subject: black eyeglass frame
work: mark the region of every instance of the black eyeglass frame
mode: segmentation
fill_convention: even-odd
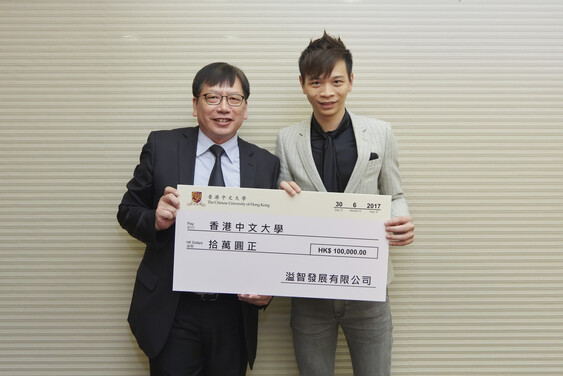
[[[242,95],[238,94],[222,95],[215,93],[207,93],[200,96],[204,97],[204,99],[208,105],[220,105],[222,102],[225,97],[227,100],[228,105],[234,107],[240,107],[245,101],[245,97]],[[208,97],[211,95],[219,97],[220,97],[220,100],[216,103],[210,103]],[[233,104],[230,100],[233,96],[235,101]],[[240,102],[236,101],[240,100]]]

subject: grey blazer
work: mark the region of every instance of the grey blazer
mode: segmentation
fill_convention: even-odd
[[[398,161],[398,146],[390,125],[383,121],[350,113],[357,146],[358,158],[349,181],[345,189],[346,193],[380,194],[392,196],[391,217],[409,215],[408,206],[401,187],[401,180]],[[327,192],[315,165],[312,153],[310,129],[311,117],[308,119],[279,131],[276,144],[276,154],[280,159],[281,164],[280,181],[295,181],[303,190],[312,191]],[[391,282],[393,278],[393,266],[389,260],[388,276],[387,283]]]

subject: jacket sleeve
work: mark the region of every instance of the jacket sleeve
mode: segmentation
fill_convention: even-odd
[[[378,181],[379,190],[380,194],[388,195],[392,195],[391,212],[391,217],[404,216],[409,214],[407,202],[401,187],[401,177],[399,169],[398,154],[398,144],[390,126],[386,127],[385,148],[386,151],[385,156]]]
[[[155,149],[154,134],[152,131],[146,143],[143,147],[140,157],[140,161],[134,171],[134,176],[127,184],[127,190],[123,197],[118,209],[117,218],[121,226],[133,237],[149,245],[156,245],[155,214],[157,202],[155,202],[154,193],[154,157]]]

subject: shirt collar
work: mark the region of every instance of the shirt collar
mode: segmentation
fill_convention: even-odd
[[[225,153],[231,162],[235,161],[238,150],[238,132],[235,136],[220,145],[225,151]],[[198,140],[197,144],[196,157],[200,156],[207,151],[208,151],[209,147],[215,144],[212,140],[203,133],[201,129],[199,129],[198,134]]]
[[[346,130],[351,127],[351,118],[347,110],[346,110],[344,115],[338,127],[333,131],[325,132],[313,114],[311,120],[311,130],[321,136],[325,137],[332,136],[332,139],[336,137]]]

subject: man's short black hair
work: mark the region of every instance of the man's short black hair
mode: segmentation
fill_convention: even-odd
[[[340,60],[345,62],[349,79],[351,79],[352,67],[352,55],[339,37],[333,37],[325,32],[322,37],[311,42],[305,50],[303,50],[299,59],[299,70],[304,84],[306,77],[319,78],[329,75]]]
[[[248,99],[250,92],[250,87],[248,79],[242,70],[230,64],[222,62],[216,62],[207,65],[200,69],[194,78],[192,86],[192,93],[195,98],[199,98],[204,85],[213,86],[227,84],[232,87],[235,84],[237,77],[240,81],[242,86],[244,98]]]

